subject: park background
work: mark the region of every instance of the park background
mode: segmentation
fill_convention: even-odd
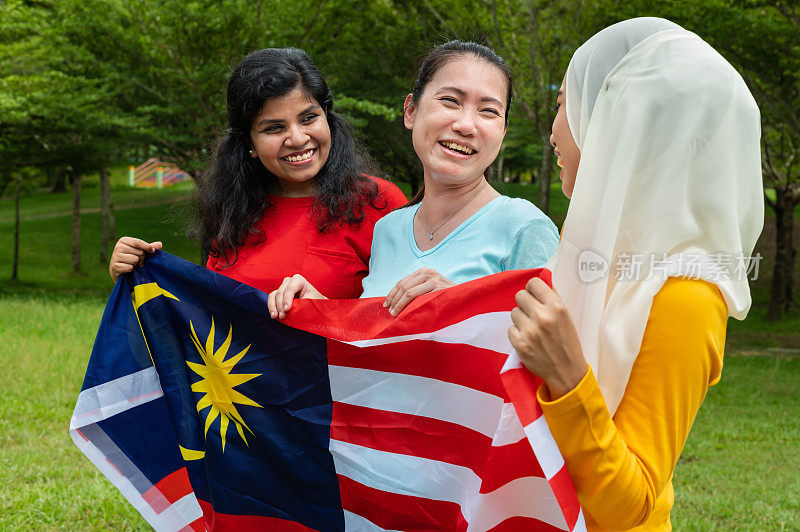
[[[205,168],[216,138],[224,129],[224,84],[233,66],[247,53],[263,47],[295,46],[309,51],[335,93],[335,108],[348,118],[379,169],[409,194],[419,186],[421,170],[401,121],[401,107],[422,57],[430,47],[456,37],[492,45],[511,65],[516,85],[509,130],[495,166],[499,191],[536,202],[560,227],[569,204],[561,193],[548,140],[556,92],[573,50],[605,25],[634,16],[664,16],[704,37],[741,72],[762,110],[765,228],[756,250],[763,258],[752,286],[754,305],[746,322],[730,321],[722,383],[711,389],[675,471],[676,504],[672,522],[678,530],[796,530],[800,528],[800,325],[795,284],[800,272],[795,256],[800,234],[795,228],[800,202],[800,11],[798,2],[778,0],[647,1],[474,0],[256,1],[9,0],[0,2],[0,407],[0,530],[146,530],[146,524],[68,439],[67,428],[106,298],[112,289],[106,265],[114,241],[122,234],[163,241],[165,250],[198,263],[200,248],[186,237],[194,178]],[[185,171],[186,179],[170,186],[129,187],[129,168],[158,157],[168,177],[171,164]],[[157,165],[148,183],[155,185]]]

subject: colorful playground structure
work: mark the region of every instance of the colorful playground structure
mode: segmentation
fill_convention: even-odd
[[[152,188],[161,188],[172,185],[191,179],[191,176],[185,171],[179,168],[172,163],[162,161],[156,158],[151,158],[137,167],[129,166],[129,184],[131,187]]]

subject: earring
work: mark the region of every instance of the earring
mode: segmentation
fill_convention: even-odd
[[[253,156],[254,153],[252,149],[250,149],[249,152],[250,156]]]

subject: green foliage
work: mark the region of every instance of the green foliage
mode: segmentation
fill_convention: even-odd
[[[123,140],[126,132],[136,126],[136,120],[120,112],[116,107],[117,93],[111,79],[100,76],[89,67],[93,59],[80,44],[72,41],[62,30],[55,6],[48,3],[31,4],[20,2],[10,2],[0,5],[0,84],[0,151],[5,169],[31,165],[46,168],[58,167],[80,174],[104,166]]]

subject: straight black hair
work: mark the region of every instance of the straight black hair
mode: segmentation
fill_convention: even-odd
[[[494,66],[503,74],[507,82],[506,103],[504,120],[507,127],[509,122],[509,114],[513,97],[513,80],[511,71],[508,65],[495,51],[488,47],[477,43],[453,40],[436,47],[427,54],[422,63],[411,94],[413,103],[418,106],[421,95],[437,71],[454,59],[469,55],[485,61]],[[408,205],[418,204],[424,196],[424,181],[417,193]],[[485,173],[490,178],[491,168],[486,168]]]

